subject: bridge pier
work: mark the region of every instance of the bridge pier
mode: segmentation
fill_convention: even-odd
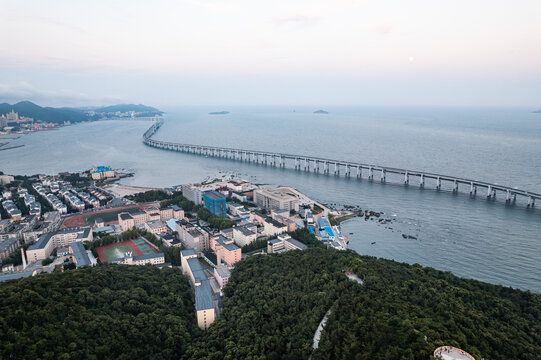
[[[357,178],[362,179],[362,171],[364,167],[368,170],[368,179],[373,182],[374,176],[374,170],[380,173],[382,183],[386,181],[386,172],[389,171],[393,174],[404,174],[404,184],[408,185],[411,175],[420,178],[419,188],[425,188],[426,177],[436,180],[436,189],[441,191],[442,176],[437,174],[414,172],[404,169],[387,169],[382,167],[359,163],[344,162],[339,160],[331,160],[304,156],[262,152],[222,147],[176,143],[150,139],[156,133],[163,121],[159,120],[153,124],[143,135],[143,141],[145,145],[161,149],[228,159],[257,163],[261,162],[266,165],[279,166],[283,168],[290,167],[289,160],[293,160],[295,169],[301,170],[301,161],[304,161],[304,170],[309,172],[313,161],[313,171],[319,173],[321,169],[324,174],[330,174],[330,164],[334,164],[334,174],[340,176],[340,166],[345,166],[345,177],[351,177],[352,167],[356,168]],[[443,176],[443,180],[453,182],[453,192],[458,192],[459,185],[470,183],[470,195],[475,197],[478,188],[486,188],[486,195],[488,199],[496,199],[496,193],[499,191],[505,194],[505,200],[507,204],[516,202],[517,195],[527,198],[527,207],[534,207],[536,199],[541,198],[541,194],[531,193],[515,188],[466,179],[447,176]]]

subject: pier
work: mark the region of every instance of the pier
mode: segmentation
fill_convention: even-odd
[[[453,193],[469,191],[471,197],[484,196],[489,199],[503,198],[507,204],[515,203],[519,196],[526,200],[528,208],[534,207],[536,200],[541,200],[541,194],[531,192],[511,187],[480,181],[440,174],[347,161],[302,155],[210,146],[169,142],[155,140],[151,138],[163,124],[163,120],[159,119],[144,133],[143,140],[146,145],[161,149],[228,159],[282,168],[293,168],[297,170],[338,176],[342,175],[348,178],[354,177],[361,180],[364,174],[369,181],[375,181],[386,182],[387,174],[396,174],[402,177],[405,185],[410,186],[416,183],[419,188],[426,188],[426,181],[430,179],[434,182],[435,190],[441,190],[442,183],[451,184]]]

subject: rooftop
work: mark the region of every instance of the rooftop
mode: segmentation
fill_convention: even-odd
[[[107,171],[111,171],[113,170],[109,167],[100,166],[96,168],[91,172],[94,173],[98,173]]]
[[[42,234],[38,239],[37,242],[28,247],[27,251],[28,250],[36,250],[45,248],[46,245],[54,233],[44,233],[46,234]]]
[[[72,254],[75,258],[75,262],[77,267],[86,266],[91,264],[89,257],[84,246],[81,242],[74,242],[69,244],[70,249],[71,247]]]
[[[214,307],[213,305],[212,292],[209,281],[205,279],[200,286],[195,287],[195,304],[196,310],[202,310],[213,309]]]
[[[234,229],[240,232],[245,236],[250,236],[255,234],[254,232],[250,230],[246,227],[245,226],[235,227]]]
[[[299,241],[295,239],[291,238],[285,241],[287,241],[295,246],[301,250],[303,250],[307,249],[307,246]]]
[[[207,278],[204,272],[203,268],[201,264],[197,258],[191,258],[187,260],[187,261],[193,275],[195,282],[202,282],[203,280],[207,280]]]
[[[266,222],[274,226],[275,227],[282,228],[280,227],[285,227],[287,226],[269,217],[267,217],[266,219],[265,217],[265,222]]]
[[[214,200],[225,200],[226,198],[225,196],[215,191],[211,191],[203,194],[203,197],[207,197]]]
[[[119,215],[121,220],[126,220],[133,219],[133,217],[128,213],[120,213]]]
[[[240,249],[238,246],[233,243],[228,243],[225,241],[231,241],[221,235],[218,236],[217,242],[227,250],[230,251],[234,251]]]
[[[183,256],[187,256],[196,255],[195,251],[192,249],[185,249],[187,250],[182,250],[181,253]]]
[[[225,266],[221,265],[217,267],[216,266],[215,270],[220,277],[223,278],[229,278],[231,274],[229,269]]]

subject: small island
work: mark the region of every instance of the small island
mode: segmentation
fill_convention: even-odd
[[[317,110],[312,113],[316,114],[328,114],[328,112],[324,110]]]
[[[541,109],[539,110],[533,111],[533,113],[541,113]]]
[[[225,115],[230,113],[227,111],[219,111],[217,112],[210,112],[207,114],[212,115]]]

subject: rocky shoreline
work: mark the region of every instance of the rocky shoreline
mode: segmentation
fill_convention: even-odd
[[[338,224],[339,224],[347,220],[358,217],[362,218],[366,221],[374,221],[378,223],[378,225],[384,225],[386,229],[393,230],[393,227],[389,226],[393,223],[395,219],[388,217],[384,217],[385,213],[381,211],[368,210],[364,210],[358,206],[346,205],[341,206],[341,209],[336,208],[337,204],[331,204],[327,205],[324,205],[335,211],[341,211],[342,215],[334,217]],[[402,237],[405,239],[419,240],[417,236],[401,233]]]

